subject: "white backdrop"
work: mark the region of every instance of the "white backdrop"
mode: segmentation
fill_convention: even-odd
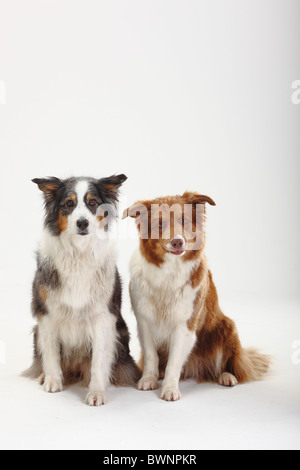
[[[299,299],[300,241],[299,204],[300,106],[292,102],[292,84],[300,78],[300,2],[296,0],[117,0],[0,0],[0,79],[1,83],[0,120],[0,221],[0,290],[1,296],[0,337],[7,345],[7,361],[21,368],[20,356],[28,359],[30,352],[27,339],[22,346],[12,339],[15,325],[19,325],[19,340],[28,335],[30,323],[30,287],[35,267],[34,254],[42,225],[42,197],[30,180],[35,177],[83,175],[101,177],[116,173],[126,173],[129,179],[122,188],[121,209],[135,200],[193,190],[210,195],[218,205],[208,208],[207,253],[221,299],[252,298],[257,305],[262,298],[273,303]],[[119,240],[119,264],[125,287],[125,315],[134,331],[134,320],[129,311],[127,288],[129,259],[137,242],[133,240]],[[289,340],[298,340],[296,332]]]

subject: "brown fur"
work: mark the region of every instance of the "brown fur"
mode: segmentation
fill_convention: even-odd
[[[172,240],[176,234],[178,226],[184,227],[188,244],[195,242],[195,232],[198,238],[204,241],[203,224],[205,217],[205,202],[215,205],[214,201],[210,197],[194,193],[184,193],[184,196],[172,196],[163,198],[159,198],[149,201],[139,201],[129,208],[124,211],[123,218],[129,216],[136,219],[139,232],[140,232],[140,248],[143,255],[149,262],[159,267],[164,263],[164,259],[166,252],[166,244]],[[185,261],[196,260],[198,256],[198,250],[188,249],[182,259]],[[187,216],[185,213],[185,207],[188,203],[192,206],[192,213]],[[166,222],[164,227],[157,230],[158,222]],[[202,224],[197,225],[198,220],[195,216],[201,214]],[[183,214],[188,224],[184,225],[180,219]],[[174,211],[169,212],[163,207],[164,205],[169,208],[174,207]]]
[[[68,217],[63,215],[62,212],[63,211],[60,211],[58,221],[58,225],[60,233],[64,232],[67,229],[68,225]]]
[[[228,372],[235,376],[238,382],[242,383],[261,379],[269,370],[270,362],[269,357],[261,354],[253,349],[248,350],[242,348],[234,322],[223,314],[219,306],[217,291],[212,276],[211,272],[208,272],[208,280],[209,286],[206,294],[202,300],[200,292],[197,297],[195,308],[192,319],[189,320],[189,329],[193,329],[197,334],[197,339],[196,344],[189,358],[182,371],[182,378],[192,378],[198,381],[209,381],[216,382],[224,372]],[[222,359],[220,367],[217,371],[216,364],[218,353],[222,353]]]
[[[46,303],[47,297],[47,292],[45,288],[41,287],[40,286],[39,293],[41,298],[44,304]]]
[[[111,384],[118,386],[135,386],[141,377],[142,374],[141,371],[134,362],[133,360],[122,364],[116,364],[112,371],[111,378]]]
[[[194,301],[194,304],[193,313],[187,323],[187,326],[190,331],[194,331],[197,329],[199,322],[199,318],[201,314],[203,298],[202,297],[201,292],[198,292]]]
[[[202,283],[200,282],[205,274],[205,270],[203,264],[204,263],[199,263],[194,269],[192,272],[190,279],[191,284],[193,288],[195,288]]]
[[[251,381],[259,380],[268,372],[270,364],[270,358],[257,352],[255,349],[243,349],[241,345],[237,331],[234,322],[223,314],[219,306],[217,291],[210,271],[208,277],[209,286],[204,301],[204,306],[199,308],[201,301],[201,293],[197,298],[197,306],[193,314],[198,311],[198,315],[190,325],[197,333],[197,342],[186,364],[183,369],[182,378],[193,378],[199,381],[211,381],[215,382],[224,372],[228,372],[235,376],[239,383]],[[219,370],[216,369],[216,360],[218,353],[222,353],[222,359]]]

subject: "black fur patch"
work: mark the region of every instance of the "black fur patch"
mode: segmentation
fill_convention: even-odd
[[[129,346],[130,336],[127,325],[123,318],[121,313],[122,293],[122,288],[121,279],[118,271],[116,268],[115,281],[115,285],[113,295],[109,307],[110,312],[115,315],[116,315],[117,319],[116,327],[118,336],[117,348],[115,358],[115,363],[112,369],[112,374],[111,381],[116,385],[135,385],[141,377],[141,372],[130,354],[130,350]]]
[[[60,287],[60,280],[58,271],[53,267],[49,261],[41,260],[39,255],[37,255],[37,269],[33,283],[32,292],[32,312],[33,316],[43,315],[48,313],[46,305],[44,300],[41,295],[41,289],[50,290],[54,290]]]
[[[92,184],[95,188],[101,200],[105,203],[113,203],[116,205],[118,202],[118,191],[121,185],[127,180],[127,176],[123,175],[114,175],[110,177],[100,179],[99,181],[93,179]]]
[[[119,360],[123,359],[126,360],[128,356],[129,352],[129,342],[130,338],[128,329],[126,324],[121,314],[122,294],[122,290],[121,279],[118,270],[116,269],[114,290],[112,298],[110,302],[109,309],[111,313],[117,317],[116,329],[119,337],[119,341],[117,351],[117,355]]]

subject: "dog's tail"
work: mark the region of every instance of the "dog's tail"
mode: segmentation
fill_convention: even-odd
[[[231,364],[232,373],[234,374],[240,384],[245,382],[262,380],[264,376],[268,373],[271,367],[272,361],[271,357],[269,355],[261,354],[257,349],[253,348],[249,348],[247,349],[243,349],[237,354],[234,357]]]
[[[21,376],[30,378],[34,379],[39,378],[42,374],[43,372],[42,365],[41,361],[39,357],[34,357],[32,364],[30,367],[21,373]]]
[[[126,357],[126,361],[120,361],[115,364],[112,370],[111,377],[111,384],[118,386],[135,386],[142,376],[141,371],[130,354]]]
[[[34,379],[38,378],[42,375],[43,371],[42,362],[40,355],[38,353],[38,345],[37,347],[38,339],[38,327],[36,324],[33,329],[33,347],[34,351],[33,354],[33,361],[31,366],[27,369],[21,373],[21,376],[30,378]]]

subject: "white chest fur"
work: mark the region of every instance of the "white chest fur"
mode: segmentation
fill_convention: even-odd
[[[54,237],[46,232],[40,246],[40,256],[49,260],[58,272],[60,280],[60,287],[48,293],[46,304],[49,313],[43,318],[43,323],[47,323],[47,327],[58,334],[62,343],[70,348],[88,345],[93,337],[95,326],[101,320],[104,327],[106,323],[111,328],[112,315],[108,313],[108,305],[113,292],[115,276],[115,252],[111,240],[99,240],[94,236],[82,237],[81,245],[75,246],[67,236]]]
[[[171,331],[177,327],[181,323],[185,324],[192,315],[197,290],[193,289],[189,281],[191,273],[195,265],[194,261],[183,262],[180,258],[176,258],[172,255],[168,255],[165,262],[160,268],[147,262],[138,249],[132,257],[130,268],[131,274],[131,296],[134,310],[137,317],[145,318],[152,330],[156,343],[162,343],[166,341],[169,336]]]

